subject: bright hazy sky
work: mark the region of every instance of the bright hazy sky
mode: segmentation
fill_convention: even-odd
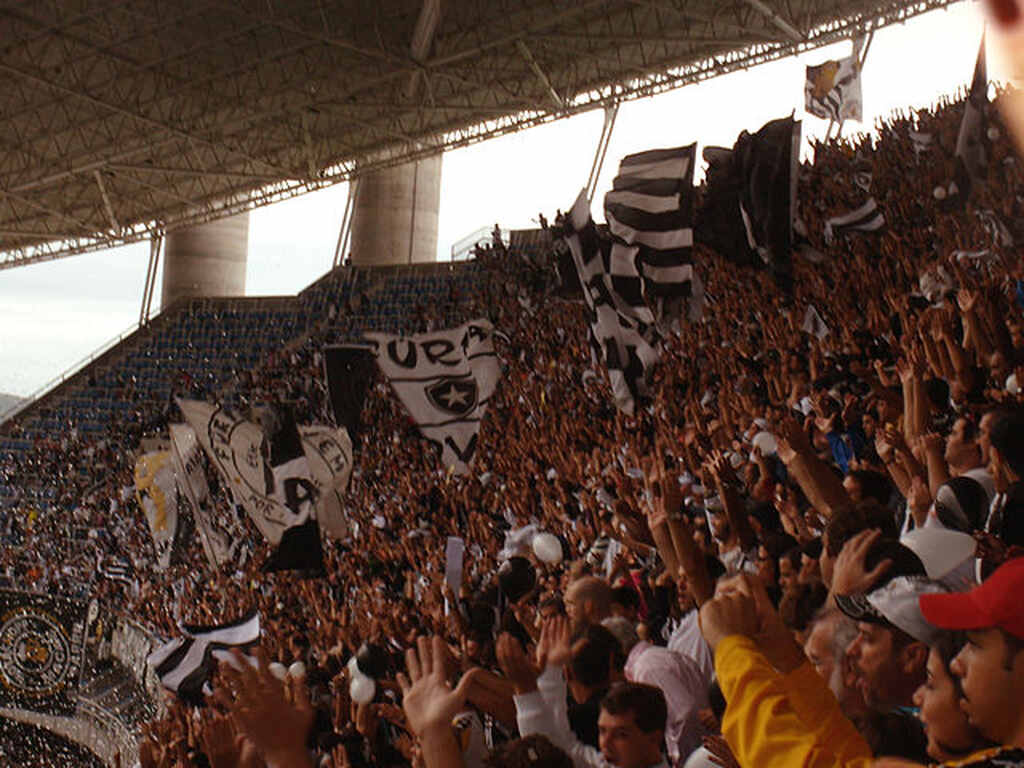
[[[138,320],[149,249],[145,243],[0,272],[0,391],[27,396],[133,325]],[[483,226],[529,227],[540,210],[551,217],[556,208],[568,209],[587,180],[604,115],[598,110],[449,153],[444,157],[438,247],[440,259],[447,259],[452,243]],[[804,66],[850,53],[851,44],[846,42],[621,106],[595,198],[595,217],[621,157],[634,151],[693,143],[731,146],[741,129],[755,130],[772,118],[803,112]],[[844,135],[869,129],[876,117],[901,107],[924,106],[970,82],[983,24],[979,4],[963,2],[876,33],[863,73],[864,124],[847,123]],[[247,281],[247,295],[295,294],[330,268],[348,186],[341,185],[251,212]],[[824,136],[827,121],[805,116],[804,135]],[[999,63],[989,58],[989,79],[1006,79]]]

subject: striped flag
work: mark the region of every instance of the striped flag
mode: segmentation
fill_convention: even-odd
[[[654,324],[653,314],[643,301],[642,279],[635,264],[638,248],[600,237],[591,217],[586,192],[582,191],[565,222],[565,240],[573,257],[588,309],[591,345],[594,359],[603,361],[608,371],[616,406],[625,413],[633,414],[637,397],[647,394],[646,375],[659,357],[660,334]]]
[[[218,662],[232,660],[231,650],[237,648],[245,651],[258,642],[260,634],[259,614],[254,610],[237,621],[221,625],[207,626],[182,625],[182,635],[161,646],[148,657],[147,661],[165,688],[174,692],[185,701],[197,705],[203,702],[204,688],[208,690],[207,684]]]
[[[844,215],[829,218],[825,223],[824,232],[826,243],[831,246],[837,237],[842,236],[851,231],[876,232],[882,229],[885,224],[885,218],[875,199],[871,197],[860,207]]]
[[[114,555],[99,559],[97,569],[100,576],[108,580],[122,583],[128,585],[132,585],[134,571],[131,562],[123,558]]]
[[[611,190],[604,200],[606,220],[614,240],[620,244],[637,248],[634,256],[630,250],[617,249],[612,258],[613,266],[632,257],[642,281],[643,295],[659,321],[677,314],[682,301],[692,299],[690,317],[699,317],[700,301],[703,291],[691,262],[693,242],[693,178],[697,144],[684,147],[651,150],[626,156],[621,162]],[[633,279],[629,266],[624,264],[611,272],[616,278]]]

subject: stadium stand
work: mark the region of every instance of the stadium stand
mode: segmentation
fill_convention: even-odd
[[[82,696],[134,728],[150,717],[139,758],[143,766],[203,765],[224,724],[215,706],[199,714],[173,696],[158,707],[138,664],[146,644],[175,636],[181,623],[222,623],[259,609],[264,653],[286,666],[301,661],[311,704],[287,704],[269,673],[259,683],[260,703],[246,696],[255,682],[219,676],[215,685],[234,692],[248,745],[267,757],[293,746],[253,715],[291,717],[321,766],[417,765],[427,714],[393,682],[407,650],[414,691],[438,701],[450,695],[440,661],[432,677],[418,636],[441,636],[463,671],[477,668],[451,712],[464,765],[507,764],[499,745],[515,736],[546,732],[528,708],[532,669],[516,645],[536,646],[542,619],[564,607],[587,646],[602,647],[601,619],[624,617],[631,651],[602,656],[590,708],[575,708],[571,750],[579,765],[627,764],[596,736],[597,705],[610,665],[634,683],[654,682],[671,701],[663,746],[673,766],[682,766],[703,735],[716,756],[751,747],[730,729],[737,687],[727,690],[725,716],[708,698],[710,652],[698,632],[692,603],[709,601],[703,555],[732,575],[757,572],[774,607],[760,618],[810,644],[815,628],[847,621],[822,610],[831,591],[874,593],[862,552],[881,531],[890,561],[909,530],[934,528],[942,509],[982,542],[981,569],[1012,568],[1021,540],[1015,434],[1024,365],[1024,275],[1020,254],[1024,177],[1003,128],[992,114],[988,172],[964,207],[944,203],[964,101],[953,99],[881,122],[878,135],[815,146],[814,161],[801,167],[797,197],[812,256],[794,259],[792,294],[780,290],[767,271],[738,266],[700,245],[694,255],[712,301],[703,320],[668,340],[650,403],[630,418],[615,414],[606,381],[591,366],[582,305],[558,298],[550,233],[520,234],[462,264],[334,271],[293,299],[202,300],[175,307],[57,391],[3,425],[0,575],[20,587],[96,597],[106,610],[132,616],[145,628],[122,656],[96,668]],[[140,441],[163,434],[179,394],[227,403],[241,411],[261,402],[290,402],[298,419],[328,418],[321,349],[371,330],[399,333],[449,327],[484,316],[509,337],[500,347],[504,375],[484,422],[474,472],[463,479],[446,472],[381,379],[369,389],[361,420],[366,430],[347,497],[351,536],[325,545],[326,579],[258,575],[268,547],[250,525],[236,562],[212,574],[194,544],[168,572],[155,572],[144,519],[133,497],[131,471]],[[925,668],[915,668],[897,692],[861,654],[851,657],[860,683],[834,691],[860,728],[850,746],[859,757],[895,753],[921,761],[950,759],[940,743],[915,743],[910,719],[887,725],[868,717],[875,694],[887,693],[879,716],[914,705]],[[961,475],[1005,494],[1000,518],[968,514],[966,494],[948,505],[947,480]],[[826,222],[860,205],[872,195],[887,219],[884,230],[826,238]],[[564,561],[552,566],[516,542],[529,525],[559,536]],[[461,591],[444,592],[446,536],[463,536],[468,547]],[[656,712],[660,695],[645,686],[624,691],[605,711]],[[347,663],[356,656],[376,681],[373,704],[354,702]],[[1009,743],[1003,731],[971,731],[963,717],[965,749]],[[686,658],[668,682],[648,640]],[[107,579],[95,564],[107,556],[128,560],[130,578]],[[903,563],[934,576],[931,552],[915,550]],[[910,131],[932,136],[930,148],[915,152]],[[563,627],[555,622],[544,636],[549,651]],[[803,326],[812,305],[826,327]],[[502,548],[530,558],[503,565]],[[233,507],[220,487],[218,505],[229,515]],[[947,657],[928,674],[949,676]],[[717,659],[721,687],[734,684]],[[515,578],[537,581],[518,594]],[[679,484],[678,508],[664,508]]]

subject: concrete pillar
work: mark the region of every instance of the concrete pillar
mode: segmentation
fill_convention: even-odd
[[[186,228],[171,230],[166,235],[162,289],[161,309],[166,308],[179,299],[187,297],[218,297],[243,296],[245,291],[248,244],[249,211],[238,215]]]
[[[389,265],[436,261],[441,181],[442,154],[438,154],[402,165],[360,175],[355,198],[350,251],[353,265]]]

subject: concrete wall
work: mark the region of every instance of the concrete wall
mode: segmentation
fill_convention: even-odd
[[[438,154],[413,162],[359,176],[354,207],[350,251],[353,265],[389,265],[436,261],[441,181],[442,155]]]
[[[245,295],[246,267],[248,244],[249,212],[188,228],[170,231],[166,234],[161,310],[183,297],[220,297],[241,296]]]

